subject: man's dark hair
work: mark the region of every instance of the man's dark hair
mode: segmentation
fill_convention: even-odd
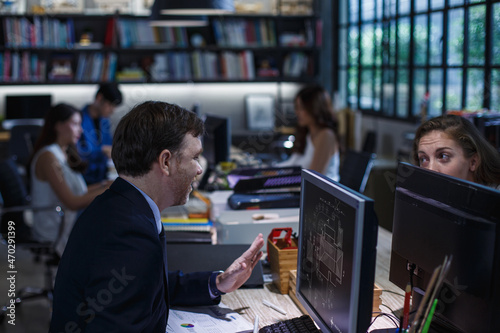
[[[100,84],[99,88],[96,94],[96,95],[101,94],[104,98],[105,99],[111,103],[116,106],[120,105],[122,102],[122,94],[117,84],[115,83],[103,83],[105,84]]]
[[[163,102],[148,101],[136,106],[120,120],[115,131],[113,139],[112,159],[119,174],[135,177],[143,176],[150,171],[152,165],[157,159],[162,150],[167,149],[174,153],[178,151],[186,134],[191,134],[195,137],[201,136],[204,132],[204,125],[202,120],[193,112],[176,105]]]

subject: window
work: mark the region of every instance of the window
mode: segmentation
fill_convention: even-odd
[[[439,115],[450,110],[478,110],[483,109],[500,110],[500,0],[351,0],[338,2],[340,17],[338,21],[339,47],[338,79],[339,95],[344,96],[349,107],[359,109],[365,113],[397,119],[412,121],[423,116],[430,117]]]

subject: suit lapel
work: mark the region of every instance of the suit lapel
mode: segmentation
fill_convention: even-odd
[[[163,259],[163,263],[164,279],[163,277],[164,282],[165,296],[166,304],[168,305],[168,299],[169,301],[168,292],[168,270],[167,263],[166,242],[166,238],[164,228],[163,230],[163,226],[162,229],[159,235],[159,239],[161,244],[162,250]],[[167,307],[167,312],[168,310],[168,306]],[[168,317],[168,312],[167,315]]]

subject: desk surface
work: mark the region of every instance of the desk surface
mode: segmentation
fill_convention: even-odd
[[[256,315],[259,315],[259,328],[286,319],[297,317],[303,314],[288,295],[283,295],[279,292],[278,288],[272,284],[266,284],[262,289],[239,289],[232,293],[222,296],[222,302],[242,315],[248,322],[253,323]],[[404,297],[401,289],[388,280],[389,274],[392,234],[383,228],[379,228],[377,251],[376,276],[375,280],[378,286],[383,290],[381,312],[389,313],[393,310],[398,310],[402,309]],[[369,329],[394,327],[394,323],[385,316],[377,318]],[[261,302],[265,299],[279,306],[287,312],[286,316],[266,306]]]

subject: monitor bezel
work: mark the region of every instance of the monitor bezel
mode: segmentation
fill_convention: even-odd
[[[326,333],[332,331],[310,303],[301,293],[302,282],[300,277],[301,269],[302,247],[303,238],[300,235],[303,235],[304,208],[304,186],[307,182],[329,193],[333,189],[337,191],[339,196],[337,198],[356,210],[356,219],[353,255],[353,271],[350,300],[349,319],[349,332],[358,332],[359,319],[360,291],[364,286],[361,286],[362,276],[362,270],[371,269],[370,267],[363,267],[363,264],[367,258],[364,258],[365,254],[363,249],[365,230],[369,226],[364,224],[367,216],[367,210],[374,207],[367,208],[367,203],[374,204],[372,199],[312,170],[303,169],[301,175],[301,191],[299,229],[299,243],[297,262],[296,296],[300,302],[322,331]],[[373,270],[371,279],[367,279],[374,282],[375,268],[373,262]],[[371,318],[367,318],[368,324]],[[376,248],[376,239],[374,245]]]

